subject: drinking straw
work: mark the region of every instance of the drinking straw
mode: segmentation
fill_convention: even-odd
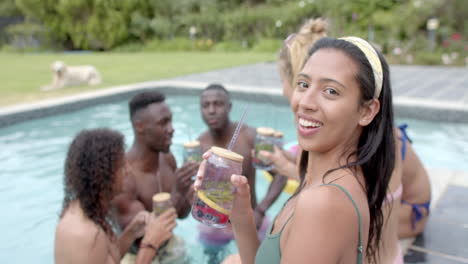
[[[238,123],[234,133],[228,146],[228,149],[230,152],[237,138],[244,121],[245,116],[248,109],[249,105],[246,105],[246,106],[243,112],[239,122]]]

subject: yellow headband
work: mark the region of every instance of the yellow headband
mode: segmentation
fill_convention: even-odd
[[[375,49],[366,41],[358,37],[349,36],[351,37],[344,37],[340,39],[350,42],[356,46],[364,53],[372,68],[375,81],[375,89],[374,98],[379,98],[382,89],[383,79],[383,73],[381,63],[378,55]]]

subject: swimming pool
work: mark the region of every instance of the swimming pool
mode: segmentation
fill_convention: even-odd
[[[55,227],[61,207],[62,193],[63,164],[67,148],[72,139],[78,131],[85,128],[108,127],[118,130],[125,134],[127,146],[133,141],[132,129],[129,120],[126,100],[114,103],[98,105],[78,111],[35,120],[0,129],[0,173],[2,181],[0,185],[0,200],[3,212],[0,222],[3,232],[0,244],[0,254],[5,261],[13,263],[53,263],[53,243]],[[397,120],[410,124],[409,135],[413,138],[415,148],[426,166],[431,167],[456,169],[468,171],[468,125],[462,124],[432,123],[414,120]],[[174,114],[174,124],[175,132],[171,149],[180,165],[183,142],[201,133],[205,128],[199,113],[198,97],[179,96],[169,96],[168,101]],[[252,104],[245,121],[252,126],[271,126],[284,131],[286,141],[295,140],[295,130],[290,109],[286,106],[276,106],[265,102]],[[209,256],[203,253],[203,248],[196,240],[197,222],[189,216],[186,220],[179,221],[175,233],[185,238],[189,249],[189,254],[193,263],[209,263]],[[231,117],[234,121],[239,118],[247,101],[234,100]],[[267,213],[270,217],[274,216],[288,196],[284,193]],[[264,194],[268,186],[264,179],[258,175],[257,180],[257,193],[261,198]],[[236,251],[235,245],[232,241],[225,250],[225,254]]]

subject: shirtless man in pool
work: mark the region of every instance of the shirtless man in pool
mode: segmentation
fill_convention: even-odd
[[[123,228],[128,225],[136,214],[143,210],[152,211],[152,195],[161,192],[170,192],[172,202],[177,212],[178,218],[185,218],[190,211],[193,194],[191,177],[197,173],[198,163],[188,162],[177,170],[176,161],[170,150],[174,130],[172,126],[172,114],[168,105],[164,102],[165,96],[157,91],[145,91],[134,96],[129,103],[130,117],[134,133],[134,140],[133,144],[126,154],[127,163],[129,170],[125,179],[123,190],[113,201],[117,211],[119,225]]]
[[[200,99],[200,104],[203,121],[208,125],[208,130],[201,134],[199,138],[203,152],[207,151],[212,146],[227,148],[230,140],[237,126],[237,122],[230,122],[229,115],[232,105],[228,91],[222,85],[216,84],[211,84],[203,90]],[[232,150],[244,157],[243,168],[242,172],[248,179],[251,189],[251,196],[252,208],[255,209],[255,216],[257,228],[261,226],[266,211],[277,198],[281,192],[287,180],[285,177],[275,177],[271,184],[267,194],[260,204],[257,205],[255,186],[255,169],[252,164],[251,156],[251,152],[254,148],[254,144],[257,131],[253,128],[244,124],[241,129],[239,135]]]

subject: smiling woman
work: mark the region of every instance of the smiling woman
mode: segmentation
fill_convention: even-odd
[[[344,53],[331,49],[324,49],[312,55],[300,74],[292,102],[293,111],[297,113],[299,140],[301,146],[318,148],[323,152],[331,151],[331,147],[339,147],[343,149],[347,146],[336,145],[335,142],[345,144],[358,138],[363,126],[368,125],[379,109],[379,100],[372,100],[361,107],[359,85],[356,79],[356,63]],[[306,138],[320,132],[329,135],[321,140],[303,140]],[[311,144],[319,144],[316,146],[308,146]]]
[[[392,129],[386,124],[393,124],[392,109],[385,106],[391,105],[391,95],[389,81],[382,87],[382,78],[373,72],[382,73],[382,67],[386,70],[386,78],[388,78],[387,66],[383,58],[381,63],[375,51],[370,53],[377,59],[378,66],[374,66],[372,57],[362,50],[374,49],[369,45],[364,49],[351,42],[326,38],[317,42],[311,51],[311,55],[299,76],[298,83],[291,104],[298,123],[298,142],[305,151],[301,160],[302,180],[308,183],[304,186],[304,195],[297,200],[299,205],[308,190],[310,196],[319,195],[320,189],[314,190],[311,186],[316,187],[322,183],[337,183],[351,194],[350,199],[357,204],[356,210],[359,216],[359,243],[357,247],[362,250],[362,245],[367,245],[367,257],[373,259],[380,239],[382,212],[379,205],[384,197],[394,163],[393,158],[389,158],[381,169],[372,167],[367,161],[371,160],[378,161],[386,157],[377,151],[380,143],[391,150],[394,144]],[[335,253],[345,254],[350,250],[341,249]],[[357,43],[366,42],[359,38]],[[381,89],[386,89],[381,95]],[[310,165],[314,164],[313,171]],[[342,219],[347,218],[345,213]]]
[[[279,213],[274,223],[270,234],[261,244],[256,236],[253,211],[246,206],[250,203],[249,186],[245,177],[236,175],[232,177],[232,182],[237,188],[237,195],[232,208],[230,216],[241,258],[243,263],[308,263],[312,261],[322,263],[362,263],[366,260],[371,263],[376,263],[383,221],[381,204],[384,200],[394,165],[393,109],[388,67],[384,58],[366,41],[353,37],[342,39],[323,38],[315,43],[297,80],[297,86],[292,95],[291,105],[297,126],[299,145],[303,151],[300,160],[300,175],[301,185]]]

